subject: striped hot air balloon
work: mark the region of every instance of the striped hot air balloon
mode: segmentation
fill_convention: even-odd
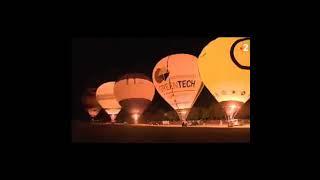
[[[115,84],[114,89],[114,94],[117,100],[123,109],[125,109],[131,116],[133,118],[135,123],[137,123],[139,118],[143,113],[144,111],[149,105],[153,99],[155,93],[155,89],[153,84],[149,78],[143,74],[137,73],[133,73],[131,74],[127,74],[118,79]]]
[[[101,85],[99,87],[97,90],[96,94],[96,98],[98,102],[101,106],[111,118],[111,122],[115,122],[115,120],[117,116],[121,109],[121,107],[117,100],[116,99],[114,93],[114,87],[115,83],[113,80],[112,82],[108,82]]]

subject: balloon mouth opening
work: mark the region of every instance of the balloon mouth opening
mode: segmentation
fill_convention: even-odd
[[[226,115],[226,119],[229,120],[230,120],[234,119],[237,114],[241,108],[244,103],[239,101],[223,101],[225,102],[220,102],[222,106],[222,108],[223,108]]]
[[[117,116],[117,114],[110,114],[111,122],[115,122],[115,120]]]
[[[97,108],[91,108],[87,109],[88,113],[90,116],[91,117],[93,118],[97,116],[99,112],[99,109]]]
[[[177,109],[176,111],[178,115],[180,120],[183,122],[185,122],[190,111],[190,109]]]
[[[133,122],[134,124],[138,124],[138,120],[140,116],[140,114],[136,113],[132,114],[131,117],[132,117],[134,121]]]

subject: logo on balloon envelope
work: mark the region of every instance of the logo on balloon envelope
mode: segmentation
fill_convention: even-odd
[[[159,90],[162,92],[167,90],[171,90],[181,88],[186,88],[195,87],[196,81],[194,80],[181,80],[179,81],[173,82],[164,84],[159,86]]]
[[[186,88],[195,87],[196,80],[185,80],[173,81],[172,79],[175,77],[171,78],[171,82],[170,80],[169,82],[169,77],[170,73],[167,68],[163,67],[165,68],[157,68],[154,74],[154,78],[156,82],[160,84],[161,83],[165,82],[166,83],[159,86],[159,90],[163,92],[163,91],[175,89],[182,88]]]
[[[249,38],[244,38],[236,41],[232,44],[230,51],[230,56],[232,61],[235,65],[241,69],[246,70],[250,70],[250,65],[248,66],[241,64],[239,60],[242,59],[244,55],[241,57],[237,57],[236,52],[237,52],[238,55],[240,51],[235,51],[236,46],[242,42],[248,41],[251,39]],[[249,49],[249,45],[245,43],[239,48],[241,53],[242,51],[245,54],[249,55],[250,53]],[[247,58],[245,58],[245,59],[249,59]]]
[[[170,73],[169,72],[167,68],[158,68],[155,73],[154,78],[155,79],[157,83],[162,83],[162,82],[167,80],[169,76]]]

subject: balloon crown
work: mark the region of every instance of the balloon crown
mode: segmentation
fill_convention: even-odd
[[[151,79],[149,77],[142,73],[128,73],[130,74],[126,74],[124,75],[117,79],[119,80],[115,81],[117,82],[121,80],[132,78],[133,79],[145,79],[151,81]]]

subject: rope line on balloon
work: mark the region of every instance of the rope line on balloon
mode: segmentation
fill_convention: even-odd
[[[174,92],[172,86],[171,88],[172,84],[171,86],[170,74],[168,78],[169,82],[169,86],[170,85],[172,94],[174,97]],[[171,56],[168,56],[167,61],[167,71],[169,71],[169,57]],[[180,109],[177,103],[176,102],[175,96],[174,98],[174,102],[177,108]]]
[[[129,83],[129,76],[127,74],[125,78],[126,78],[126,82],[128,86],[129,85],[128,81]]]
[[[194,104],[198,98],[198,97],[201,93],[203,89],[204,85],[204,84],[201,80],[201,86],[198,92],[197,93],[197,94],[192,104],[192,108]],[[199,68],[197,69],[198,71],[198,73],[201,78],[200,74],[199,69]],[[197,67],[198,67],[198,66],[197,65]]]
[[[241,109],[238,109],[234,114],[232,119],[234,119],[239,111]]]

